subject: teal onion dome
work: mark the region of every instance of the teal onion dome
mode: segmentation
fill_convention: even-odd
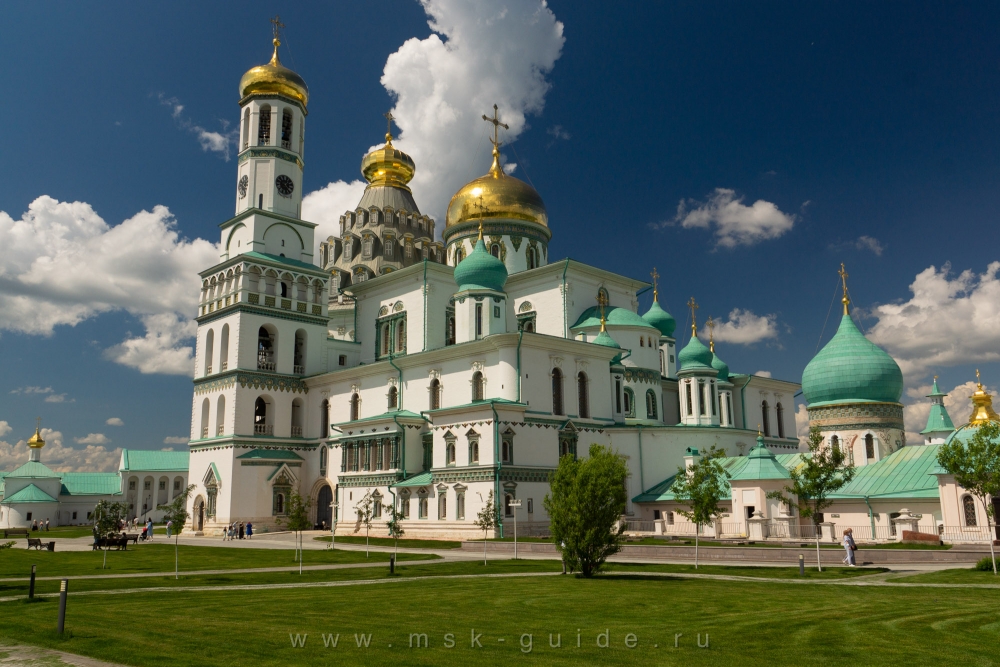
[[[508,276],[508,272],[503,262],[488,252],[481,237],[476,244],[474,250],[457,265],[454,271],[454,278],[459,287],[459,291],[482,289],[497,291],[502,291]]]
[[[718,371],[717,379],[721,382],[729,382],[729,366],[717,356],[713,351],[712,355],[711,367],[717,371]]]
[[[676,320],[659,305],[658,301],[655,297],[650,309],[641,318],[658,329],[663,336],[672,337],[676,327]]]
[[[621,349],[621,347],[614,338],[610,336],[603,326],[597,337],[593,340],[593,344],[599,345],[615,349]],[[611,361],[612,364],[620,362],[622,354],[617,354]]]
[[[711,370],[712,366],[713,354],[696,336],[692,336],[689,342],[678,354],[678,361],[680,364],[680,370]]]
[[[850,316],[845,314],[835,335],[806,366],[802,378],[802,391],[808,405],[857,402],[885,402],[898,403],[903,390],[903,377],[899,367],[890,355],[870,341],[860,332]]]

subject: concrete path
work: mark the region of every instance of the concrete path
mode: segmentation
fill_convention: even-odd
[[[62,665],[67,665],[77,667],[119,667],[118,665],[86,657],[45,648],[23,645],[6,645],[0,644],[0,667],[54,667]]]

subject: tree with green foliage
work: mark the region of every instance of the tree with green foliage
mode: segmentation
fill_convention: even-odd
[[[358,501],[355,507],[357,516],[359,521],[366,529],[366,557],[369,557],[369,535],[374,515],[374,509],[375,501],[370,490]]]
[[[494,492],[490,490],[488,497],[485,501],[484,505],[477,515],[474,525],[475,525],[484,531],[484,565],[487,565],[487,539],[488,531],[492,529],[496,529],[499,524],[499,519]]]
[[[978,426],[966,445],[957,439],[940,446],[937,456],[939,465],[954,477],[956,483],[981,502],[987,515],[987,537],[989,542],[994,575],[998,574],[993,542],[994,508],[990,498],[1000,498],[1000,423],[988,421]]]
[[[296,557],[300,565],[300,576],[302,572],[303,551],[302,546],[302,531],[307,530],[312,526],[309,520],[309,510],[311,506],[311,500],[302,496],[293,490],[290,494],[286,506],[286,514],[283,520],[287,528],[295,534],[296,542]]]
[[[550,475],[550,493],[544,498],[544,506],[550,517],[550,528],[553,540],[560,547],[564,559],[571,571],[580,571],[583,576],[589,577],[598,572],[608,557],[620,551],[625,526],[621,521],[627,502],[626,482],[628,471],[624,456],[598,444],[591,444],[588,458],[579,460],[569,453],[560,458],[558,469]]]
[[[398,556],[398,539],[404,535],[405,533],[401,523],[404,517],[401,511],[396,507],[395,502],[392,505],[388,504],[383,505],[383,509],[387,514],[389,519],[386,523],[390,537],[395,540],[394,549],[394,553]]]
[[[692,464],[690,468],[680,467],[671,489],[677,501],[689,506],[689,510],[678,510],[678,512],[696,525],[695,542],[695,568],[698,569],[699,545],[699,533],[702,526],[710,523],[723,512],[720,502],[726,494],[728,480],[731,476],[721,464],[721,459],[725,457],[725,452],[717,449],[713,446],[708,453]]]
[[[187,509],[187,501],[195,485],[191,484],[182,492],[177,495],[171,503],[167,504],[159,505],[157,509],[164,512],[163,522],[170,522],[175,530],[175,579],[179,579],[179,564],[178,545],[179,535],[189,517],[189,513]]]
[[[94,522],[93,530],[95,542],[102,542],[104,546],[104,555],[102,569],[106,568],[107,552],[110,546],[108,541],[111,537],[120,535],[122,522],[128,514],[128,504],[124,502],[115,502],[101,499],[96,505],[92,515]]]
[[[813,521],[815,531],[818,571],[823,571],[820,559],[820,541],[821,537],[819,522],[825,509],[833,503],[829,496],[850,482],[855,477],[856,469],[849,461],[847,453],[839,447],[825,446],[823,436],[818,427],[811,427],[808,440],[809,454],[803,456],[801,465],[789,470],[790,483],[784,486],[783,490],[768,492],[765,496],[783,501],[788,507],[796,506],[801,516]]]

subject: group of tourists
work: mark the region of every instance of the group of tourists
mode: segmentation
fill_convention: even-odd
[[[49,531],[50,523],[49,519],[47,518],[42,522],[37,521],[39,520],[34,520],[32,524],[31,531]]]
[[[223,541],[229,541],[237,539],[252,538],[253,532],[253,527],[251,522],[235,522],[228,525],[223,532]]]

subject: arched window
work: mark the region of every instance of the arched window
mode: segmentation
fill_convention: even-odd
[[[280,285],[280,296],[283,298],[290,298],[290,291],[287,282],[281,280]]]
[[[699,414],[703,416],[706,415],[707,406],[706,389],[706,384],[704,380],[698,380],[699,398]]]
[[[445,520],[447,517],[447,499],[443,492],[439,499],[439,520]]]
[[[965,495],[962,499],[963,513],[966,526],[976,526],[978,525],[975,505],[974,500],[971,495]]]
[[[495,257],[499,259],[500,255],[500,245],[496,243],[491,244],[490,250],[490,254]]]
[[[439,380],[435,378],[431,381],[429,391],[430,394],[429,399],[429,409],[434,410],[440,408],[440,390],[441,384]]]
[[[477,370],[472,377],[472,401],[480,401],[484,400],[484,385],[483,374]]]
[[[645,347],[645,337],[640,337],[640,347]]]
[[[832,435],[830,441],[832,450],[839,451],[840,447],[840,441],[838,436]]]
[[[770,436],[770,422],[769,407],[768,403],[765,399],[761,404],[762,418],[762,427],[764,436]]]
[[[777,429],[779,438],[785,438],[784,421],[784,410],[782,404],[778,402],[775,408],[776,413]]]
[[[328,449],[324,446],[320,446],[320,474],[325,476],[327,467],[328,453]]]
[[[406,347],[406,330],[405,332],[406,327],[405,320],[400,320],[396,326],[396,342],[395,346],[397,352],[403,352]]]
[[[320,431],[321,437],[325,438],[328,437],[330,430],[330,405],[328,400],[325,398],[321,404],[321,426]]]
[[[212,372],[212,360],[214,353],[214,329],[209,329],[206,336],[204,360],[204,374],[209,376]]]
[[[537,268],[538,264],[536,252],[537,252],[535,248],[529,246],[526,251],[527,265],[527,269],[532,269]]]
[[[269,425],[267,403],[263,397],[259,397],[255,400],[254,407],[254,430],[255,434],[264,435],[268,435]]]
[[[470,464],[479,464],[479,442],[478,437],[470,437],[469,440],[469,460]]]
[[[635,417],[635,402],[633,390],[626,387],[623,392],[624,400],[624,412],[626,417],[633,418]],[[689,395],[690,393],[690,386],[689,388]]]
[[[712,416],[716,416],[718,411],[717,404],[716,388],[716,384],[714,380],[712,380],[709,385],[709,393],[711,394]]]
[[[869,433],[865,437],[865,445],[866,457],[869,461],[875,459],[875,455],[874,440],[873,435]]]
[[[226,400],[224,394],[217,399],[216,424],[216,431],[215,435],[219,436],[224,435],[225,423]]]
[[[302,375],[305,374],[306,344],[306,334],[305,330],[297,330],[295,334],[295,338],[293,354],[293,370],[294,374]]]
[[[371,236],[365,236],[362,243],[362,250],[364,259],[371,259],[372,255],[373,247],[373,240]]]
[[[455,263],[456,265],[460,262],[465,258],[465,252],[463,248],[459,247],[460,248],[456,248],[455,255]]]
[[[389,324],[383,324],[381,331],[381,341],[382,355],[388,355],[391,348],[391,328]]]
[[[513,517],[513,508],[511,505],[513,498],[512,494],[506,493],[504,495],[504,511],[505,517]]]
[[[243,121],[242,144],[242,148],[244,149],[248,148],[249,134],[250,110],[248,106],[244,112]]]
[[[276,500],[276,510],[277,514],[284,514],[284,494],[278,493]]]
[[[219,369],[221,373],[228,369],[229,343],[229,337],[230,329],[228,323],[223,325],[220,340],[220,354],[219,356],[220,362]]]
[[[561,369],[555,367],[552,371],[552,413],[556,415],[564,415],[563,402],[563,375]]]
[[[578,383],[579,417],[584,418],[589,418],[589,407],[588,384],[588,380],[587,376],[584,372],[580,372],[577,379]]]
[[[260,108],[259,113],[258,132],[257,145],[269,145],[271,132],[271,109],[267,104]]]
[[[282,115],[281,138],[281,147],[290,150],[291,148],[292,126],[292,114],[289,109],[285,109]]]
[[[398,392],[397,387],[393,386],[389,388],[388,397],[388,409],[393,410],[397,409],[398,405]]]
[[[454,345],[456,341],[456,327],[454,314],[449,313],[446,318],[446,345]]]
[[[201,420],[201,431],[200,438],[207,438],[209,430],[210,406],[210,400],[206,398],[202,401]]]
[[[649,388],[646,393],[646,411],[648,419],[658,419],[657,412],[657,401],[655,391]]]
[[[258,370],[275,371],[274,347],[276,342],[270,332],[264,327],[260,327],[258,334]]]
[[[692,417],[693,413],[693,405],[692,386],[690,381],[686,381],[685,386],[687,415]]]
[[[446,463],[449,465],[455,465],[456,461],[456,447],[453,440],[447,443],[446,450]]]
[[[350,402],[350,417],[351,421],[359,420],[360,404],[360,397],[357,393],[353,393],[351,397]]]
[[[418,514],[419,518],[427,518],[428,510],[428,497],[420,497],[418,503]]]
[[[295,398],[292,403],[290,430],[291,437],[303,437],[303,425],[304,401],[300,398]]]

